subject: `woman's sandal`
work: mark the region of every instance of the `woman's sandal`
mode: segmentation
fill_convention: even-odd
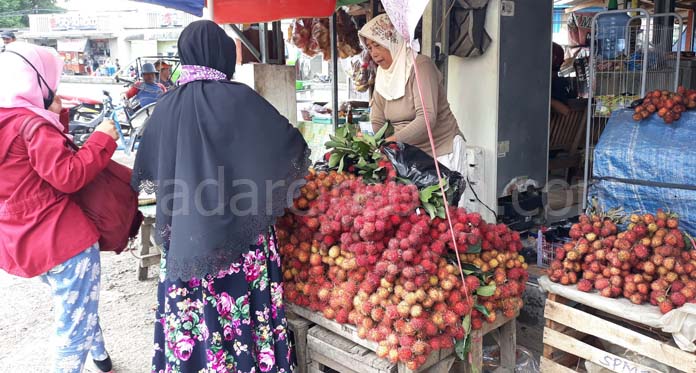
[[[107,358],[103,360],[99,361],[97,360],[93,360],[94,363],[97,368],[103,373],[109,373],[113,370],[112,362],[109,356],[107,356]]]

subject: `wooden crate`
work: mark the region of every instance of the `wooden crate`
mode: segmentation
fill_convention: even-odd
[[[312,322],[298,316],[291,312],[287,312],[286,316],[288,323],[288,327],[293,335],[294,348],[297,361],[297,373],[308,373],[310,362],[307,346],[307,336],[310,327],[314,325]]]
[[[309,330],[307,338],[307,345],[310,359],[312,360],[312,366],[317,370],[322,371],[327,367],[342,373],[397,373],[397,366],[384,359],[377,357],[375,353],[368,349],[354,342],[340,336],[325,329],[320,326],[314,326]]]
[[[380,358],[372,351],[354,342],[342,337],[319,326],[313,326],[308,333],[308,348],[311,362],[309,372],[324,372],[328,368],[343,373],[399,373],[399,365]],[[448,373],[455,360],[454,354],[436,363],[423,371],[429,373]]]
[[[319,313],[294,305],[287,305],[287,308],[297,315],[302,317],[346,339],[371,351],[376,351],[379,344],[359,337],[355,325],[340,324],[332,320],[328,320]],[[417,372],[421,372],[434,365],[453,354],[453,349],[434,351],[429,357],[426,362]],[[415,373],[406,368],[404,363],[399,363],[398,373]]]
[[[651,368],[618,356],[588,343],[587,338],[597,338],[630,350],[638,354],[684,372],[696,373],[696,354],[683,351],[669,344],[632,330],[610,320],[591,313],[592,309],[582,310],[570,307],[564,304],[568,301],[556,294],[549,294],[545,309],[546,326],[544,330],[544,351],[541,361],[541,371],[554,373],[559,372],[574,372],[581,358],[614,372],[659,373],[656,369]]]
[[[480,330],[473,331],[472,356],[473,364],[458,363],[450,371],[460,373],[482,371],[483,347],[482,343],[484,336],[496,330],[501,332],[501,361],[504,368],[514,370],[516,355],[516,318],[506,318],[499,314],[496,322],[492,324],[484,323],[484,327]],[[363,339],[359,337],[355,326],[338,323],[327,319],[321,314],[289,303],[286,308],[295,314],[308,320],[337,335],[371,351],[377,351],[378,343]],[[423,372],[454,355],[453,349],[439,350],[431,354],[426,362],[417,372]],[[415,373],[406,368],[404,364],[399,364],[397,373]]]

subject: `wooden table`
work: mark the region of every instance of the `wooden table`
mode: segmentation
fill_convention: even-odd
[[[662,336],[660,332],[615,316],[606,314],[587,305],[579,303],[574,307],[568,305],[578,303],[555,293],[549,293],[545,309],[544,349],[541,361],[541,371],[556,373],[574,372],[583,360],[591,362],[598,366],[613,372],[642,372],[657,373],[661,371],[644,365],[642,360],[637,357],[646,357],[680,371],[696,373],[696,354],[683,351],[669,343],[671,336]],[[616,355],[601,346],[600,340],[613,344],[632,352],[625,357]]]
[[[459,373],[483,371],[483,336],[498,330],[500,334],[501,366],[500,371],[513,371],[516,364],[516,316],[512,318],[505,318],[502,314],[498,314],[497,320],[493,324],[485,323],[482,329],[473,331],[471,351],[473,361],[471,365],[467,363],[459,361],[454,364],[449,371]],[[371,351],[376,351],[379,344],[359,338],[356,327],[352,325],[342,324],[326,319],[321,314],[293,304],[286,304],[286,308],[295,315],[305,319],[339,336],[355,343]],[[437,351],[431,355],[426,363],[419,371],[424,371],[442,361],[454,355],[453,349]],[[413,373],[400,363],[396,369],[397,373]]]

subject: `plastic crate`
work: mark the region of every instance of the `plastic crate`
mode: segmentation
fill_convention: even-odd
[[[550,242],[544,238],[544,234],[540,231],[537,239],[537,266],[544,268],[548,268],[555,259],[556,248],[561,248],[566,243],[572,241],[569,239],[565,239],[560,241],[554,242]]]

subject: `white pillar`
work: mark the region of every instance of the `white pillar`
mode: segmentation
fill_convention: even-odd
[[[209,20],[213,20],[214,22],[214,0],[207,0],[207,5],[208,6],[203,9],[203,18]]]

